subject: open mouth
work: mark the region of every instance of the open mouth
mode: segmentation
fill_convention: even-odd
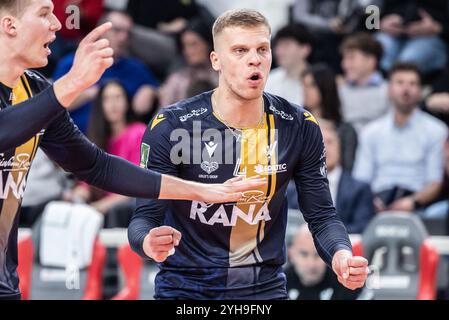
[[[250,77],[249,79],[252,81],[257,81],[262,79],[262,75],[259,73],[253,73]]]
[[[46,49],[49,49],[50,44],[55,41],[56,37],[53,37],[50,41],[46,42],[43,47]]]

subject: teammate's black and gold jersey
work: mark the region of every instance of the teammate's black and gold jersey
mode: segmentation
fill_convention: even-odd
[[[156,298],[231,299],[281,299],[287,297],[285,282],[282,266],[285,262],[285,237],[287,218],[287,207],[285,192],[290,178],[295,180],[302,212],[310,227],[320,256],[330,265],[334,253],[341,248],[351,250],[351,244],[344,226],[337,216],[330,194],[328,186],[323,139],[317,122],[311,114],[281,98],[264,93],[264,116],[256,128],[237,130],[227,127],[212,110],[211,101],[212,92],[208,92],[170,107],[161,111],[148,128],[144,136],[141,150],[143,167],[191,180],[207,183],[220,183],[237,176],[249,177],[258,175],[267,177],[269,183],[265,188],[244,194],[244,199],[238,203],[212,204],[193,201],[178,201],[138,200],[136,211],[129,227],[129,240],[134,249],[143,255],[142,242],[150,229],[162,225],[172,226],[182,233],[181,243],[176,249],[176,253],[160,265],[161,270],[156,279]]]
[[[17,271],[17,240],[19,213],[30,167],[39,146],[56,162],[64,169],[72,172],[79,178],[106,190],[131,196],[158,198],[160,186],[160,175],[140,169],[123,160],[106,154],[86,139],[73,123],[65,109],[60,105],[50,84],[36,72],[27,71],[21,76],[17,86],[12,88],[0,83],[0,298],[20,298]]]

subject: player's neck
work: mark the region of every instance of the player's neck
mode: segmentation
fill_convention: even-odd
[[[20,78],[24,73],[25,69],[21,67],[21,64],[16,61],[11,56],[8,52],[3,49],[0,49],[0,55],[2,58],[0,61],[0,82],[9,87],[12,88],[16,87],[18,85]]]
[[[263,96],[250,100],[243,99],[228,90],[219,88],[213,93],[212,102],[214,111],[229,125],[236,128],[242,128],[255,127],[259,124],[264,112],[263,107]]]

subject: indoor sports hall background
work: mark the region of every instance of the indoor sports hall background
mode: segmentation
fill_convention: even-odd
[[[307,108],[321,123],[327,151],[330,189],[337,209],[351,236],[355,253],[368,257],[371,272],[365,288],[354,292],[343,289],[317,255],[303,222],[294,187],[288,189],[289,214],[286,240],[288,261],[285,266],[289,299],[449,299],[449,140],[448,136],[449,114],[449,0],[377,0],[149,0],[53,0],[56,15],[64,26],[52,46],[49,66],[38,71],[55,81],[70,69],[74,52],[80,39],[102,21],[113,21],[113,29],[106,34],[116,55],[115,62],[96,86],[88,89],[69,109],[74,122],[92,141],[107,151],[137,164],[141,164],[140,145],[144,130],[159,110],[178,101],[216,88],[218,77],[210,65],[209,54],[213,47],[211,29],[215,18],[226,10],[240,8],[256,9],[267,17],[272,27],[273,67],[265,90]],[[19,245],[19,263],[20,285],[24,299],[153,299],[156,264],[139,258],[129,247],[126,229],[133,211],[135,199],[102,192],[77,181],[57,167],[40,150],[33,164],[24,198],[20,220]],[[388,74],[399,64],[408,71],[418,69],[422,81],[390,84]],[[416,108],[411,118],[400,126],[395,123],[396,114],[404,103]],[[114,135],[110,129],[115,105],[127,109],[120,116],[124,129]]]

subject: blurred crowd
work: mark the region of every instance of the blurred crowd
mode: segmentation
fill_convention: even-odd
[[[442,224],[446,223],[449,209],[449,67],[448,58],[449,32],[449,0],[313,0],[213,0],[167,0],[163,1],[133,0],[53,0],[56,15],[64,26],[51,48],[52,54],[49,66],[40,71],[55,81],[69,70],[73,62],[75,50],[80,39],[98,24],[110,20],[114,26],[106,35],[115,53],[115,64],[106,71],[99,83],[85,91],[70,108],[71,116],[78,127],[96,144],[110,153],[139,164],[141,138],[147,125],[159,110],[181,100],[215,88],[218,78],[210,63],[209,55],[213,47],[211,29],[215,17],[226,10],[242,7],[255,9],[266,15],[273,27],[272,47],[274,64],[265,90],[302,106],[319,119],[326,147],[329,185],[338,213],[350,233],[361,233],[375,215],[391,211],[405,211],[425,219],[440,219]],[[75,181],[53,165],[42,153],[38,153],[30,174],[21,216],[21,227],[32,227],[50,201],[59,200],[89,204],[105,216],[105,228],[126,228],[133,211],[134,199],[106,193]],[[301,226],[291,243],[287,273],[290,298],[355,298],[354,294],[341,290],[330,272],[318,257],[307,230]],[[65,11],[70,4],[79,6],[81,20],[80,29],[70,29],[64,24],[70,14]],[[287,193],[290,209],[300,209],[293,183]],[[380,15],[365,12],[368,5],[375,5]]]

